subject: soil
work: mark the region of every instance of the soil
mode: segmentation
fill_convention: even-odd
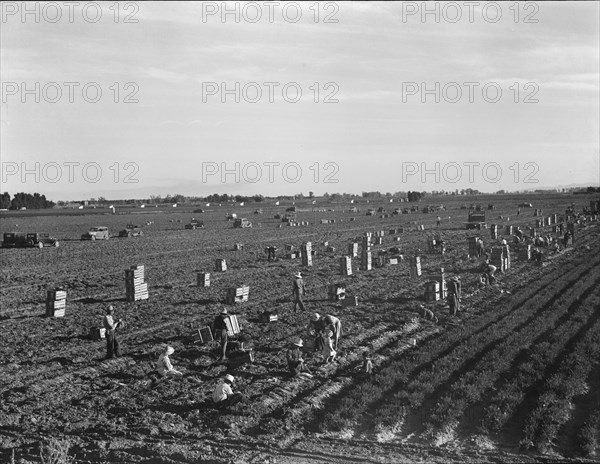
[[[192,209],[84,215],[13,215],[1,218],[0,231],[47,232],[59,239],[59,248],[29,249],[1,249],[0,331],[0,462],[40,463],[40,444],[45,439],[66,440],[77,463],[238,463],[587,462],[578,447],[576,429],[586,416],[580,410],[598,402],[579,396],[560,443],[545,454],[523,451],[519,446],[521,421],[497,436],[476,433],[479,417],[465,418],[453,435],[437,446],[429,437],[418,415],[408,417],[407,433],[375,429],[368,412],[352,430],[324,431],[318,426],[321,413],[337,407],[340,397],[367,380],[360,370],[364,350],[372,352],[375,370],[400,357],[417,355],[447,330],[459,330],[466,321],[484,320],[509,303],[513,292],[528,287],[541,290],[540,277],[575,261],[584,269],[599,247],[599,222],[580,226],[574,247],[547,257],[542,266],[514,258],[509,271],[498,275],[497,285],[480,288],[478,282],[482,261],[468,256],[466,236],[481,235],[487,247],[495,243],[488,230],[465,231],[467,211],[459,208],[463,203],[494,204],[497,209],[488,211],[488,224],[522,226],[534,224],[533,209],[524,208],[517,217],[517,204],[527,200],[546,214],[561,213],[574,201],[579,212],[588,201],[587,196],[557,195],[438,197],[447,209],[432,213],[389,214],[406,203],[360,202],[360,212],[350,212],[351,203],[326,205],[335,211],[314,211],[310,202],[298,203],[298,219],[310,225],[292,227],[273,218],[276,213],[284,214],[286,206],[261,205],[265,214],[253,215],[254,207],[217,207],[193,214]],[[319,353],[305,355],[313,376],[290,378],[284,353],[292,340],[304,336],[311,314],[334,314],[342,320],[343,331],[337,360],[325,365]],[[217,342],[198,343],[197,330],[209,324],[224,307],[239,317],[245,348],[254,350],[255,362],[238,365],[220,360]],[[462,311],[451,317],[445,301],[423,302],[424,284],[443,269],[448,276],[460,275],[463,288]],[[341,276],[339,258],[366,232],[384,231],[382,245],[373,245],[373,270],[359,270],[359,257],[352,260],[353,274]],[[115,306],[115,318],[126,322],[118,332],[123,356],[107,360],[104,340],[90,340],[89,328],[101,326],[106,306]],[[236,376],[235,388],[245,394],[246,402],[227,408],[216,408],[209,398],[218,381],[227,373]],[[144,265],[150,296],[146,301],[126,302],[124,271],[134,265]],[[46,291],[61,286],[68,292],[65,317],[45,317]],[[185,375],[180,379],[159,379],[154,365],[167,344],[175,348],[171,361]],[[292,276],[301,269],[308,290],[305,312],[294,311],[291,296]],[[308,240],[316,251],[312,267],[302,266],[300,259],[286,259],[286,244],[297,250]],[[357,307],[328,300],[328,285],[344,282],[349,294],[358,298]],[[375,266],[377,252],[398,246],[403,257],[397,265]],[[79,236],[93,226],[108,226],[112,237],[106,241],[81,241]],[[232,305],[224,304],[227,289],[249,285],[249,301]],[[447,247],[444,254],[427,254],[426,239],[440,233]],[[253,228],[237,229],[224,217],[233,211],[253,221]],[[142,224],[143,237],[116,237],[127,223]],[[410,278],[408,258],[420,254],[423,276]],[[445,391],[436,391],[420,409],[426,414]],[[210,272],[210,288],[196,285],[197,272]],[[366,216],[366,209],[384,206],[390,217]],[[192,216],[204,222],[205,229],[184,230]],[[420,304],[433,310],[439,322],[423,319]],[[260,322],[263,310],[278,314],[277,322]],[[215,259],[226,258],[227,272],[215,272]],[[265,247],[277,246],[277,260],[268,262]],[[393,228],[404,228],[402,233],[389,235]],[[243,251],[233,251],[236,243],[244,244]],[[442,226],[436,227],[436,215],[442,216]],[[589,270],[597,277],[600,273],[597,265]],[[322,224],[320,219],[335,219],[334,223]]]

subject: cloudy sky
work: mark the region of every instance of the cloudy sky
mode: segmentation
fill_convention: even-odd
[[[168,194],[205,195],[216,192],[265,195],[336,192],[478,189],[483,191],[516,190],[599,182],[599,4],[595,2],[536,2],[469,5],[461,2],[428,4],[425,14],[421,2],[388,3],[332,2],[269,5],[264,3],[168,2],[103,4],[101,12],[84,2],[72,9],[65,3],[31,3],[27,14],[21,2],[3,2],[1,32],[1,125],[2,191],[44,192],[51,199],[143,197]]]

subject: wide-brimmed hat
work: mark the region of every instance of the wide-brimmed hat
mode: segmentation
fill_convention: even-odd
[[[301,272],[297,272],[294,276],[294,277],[298,278],[302,278]]]
[[[316,322],[317,321],[321,318],[320,317],[319,313],[315,313],[311,316],[311,320]]]
[[[106,310],[107,313],[113,312],[114,310],[113,306],[111,304]]]
[[[165,352],[168,356],[169,355],[173,354],[175,350],[174,349],[172,346],[167,346]]]
[[[233,383],[234,381],[234,377],[232,375],[228,374],[227,373],[224,377],[224,379],[229,381]]]
[[[303,340],[300,338],[298,339],[294,342],[294,346],[295,345],[299,347],[303,347]]]
[[[227,308],[223,308],[221,312],[221,314],[228,314]]]

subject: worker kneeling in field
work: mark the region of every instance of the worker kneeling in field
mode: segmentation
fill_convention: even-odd
[[[286,355],[289,370],[292,376],[296,376],[302,373],[309,373],[309,371],[305,364],[302,354],[301,348],[303,347],[303,340],[299,338],[288,348]]]
[[[168,346],[163,354],[161,354],[157,363],[157,370],[160,375],[164,377],[169,377],[167,376],[176,377],[180,377],[184,374],[174,368],[169,358],[174,352],[174,347]]]
[[[244,400],[244,397],[241,392],[234,392],[231,387],[234,383],[234,378],[231,374],[226,374],[220,384],[218,384],[213,393],[213,397],[212,398],[214,403],[220,406],[228,406],[236,404]]]
[[[324,332],[332,331],[333,341],[333,347],[336,351],[338,349],[339,341],[341,336],[342,328],[340,319],[336,317],[331,315],[324,316],[323,324],[325,329]]]

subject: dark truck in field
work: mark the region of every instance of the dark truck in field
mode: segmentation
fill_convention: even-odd
[[[4,233],[2,245],[3,248],[29,248],[34,247],[41,248],[48,246],[58,247],[59,243],[56,238],[52,237],[46,233],[33,233],[12,232],[8,233]]]
[[[121,230],[119,233],[119,237],[136,237],[143,236],[143,232],[140,227],[140,226],[132,224],[127,224],[125,229]]]

